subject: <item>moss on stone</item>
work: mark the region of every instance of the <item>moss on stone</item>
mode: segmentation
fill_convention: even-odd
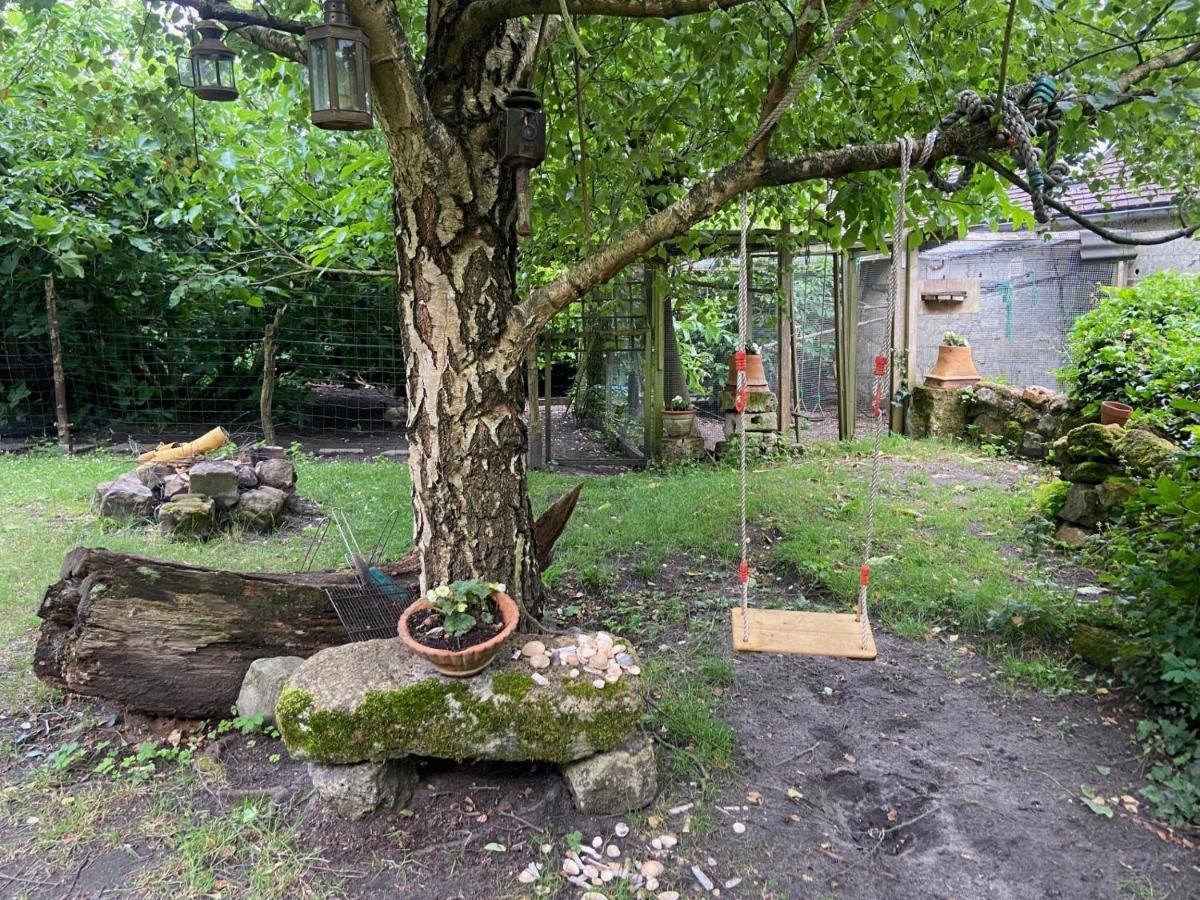
[[[535,684],[527,674],[503,671],[493,678],[491,697],[473,693],[465,682],[451,682],[433,677],[393,690],[368,692],[352,712],[344,709],[313,709],[313,697],[302,691],[288,688],[280,698],[276,711],[280,731],[290,752],[298,758],[320,762],[345,763],[415,754],[459,760],[474,758],[526,759],[561,763],[617,746],[632,733],[640,717],[640,704],[629,702],[629,692],[635,690],[628,677],[600,691],[589,684],[572,684],[565,689],[571,697],[590,697],[598,701],[584,714],[573,714],[552,694],[530,698]]]
[[[1118,461],[1117,443],[1123,433],[1121,427],[1116,425],[1104,425],[1097,423],[1088,423],[1071,430],[1066,436],[1068,457],[1072,461],[1094,460],[1108,462]]]
[[[1110,464],[1094,460],[1085,460],[1080,462],[1068,463],[1062,466],[1061,473],[1064,480],[1075,483],[1099,484],[1119,470],[1116,469]]]
[[[1129,428],[1120,436],[1116,446],[1121,459],[1132,472],[1139,475],[1151,475],[1169,468],[1180,448],[1171,442],[1145,429]]]

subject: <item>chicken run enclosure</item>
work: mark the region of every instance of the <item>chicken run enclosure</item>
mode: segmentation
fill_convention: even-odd
[[[58,419],[68,426],[76,446],[115,445],[184,439],[221,423],[239,440],[299,441],[306,449],[356,457],[405,454],[404,369],[393,286],[387,279],[311,284],[276,293],[270,302],[230,295],[205,304],[176,304],[170,287],[57,280],[5,289],[0,340],[0,442],[15,448],[53,437]],[[700,252],[632,268],[558,314],[542,333],[526,364],[530,465],[587,468],[639,467],[660,454],[663,406],[679,394],[696,406],[708,451],[721,433],[717,401],[736,342],[737,236],[716,233]],[[1065,336],[1075,318],[1093,305],[1100,285],[1124,283],[1129,273],[1121,260],[1096,258],[1074,233],[1059,233],[1045,241],[1012,234],[983,236],[910,252],[893,342],[900,352],[893,388],[897,396],[929,369],[943,331],[960,331],[969,337],[984,375],[1054,387]],[[778,398],[776,431],[794,441],[852,437],[870,415],[870,366],[886,336],[887,258],[879,253],[839,254],[795,244],[788,229],[751,233],[751,339],[761,347],[767,382]],[[117,332],[94,331],[94,321],[122,322]],[[940,302],[938,292],[949,288],[956,303]]]

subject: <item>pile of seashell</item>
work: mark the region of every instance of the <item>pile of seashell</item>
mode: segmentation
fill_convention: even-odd
[[[548,646],[541,640],[530,640],[513,656],[514,660],[524,656],[534,670],[544,670],[553,667],[567,667],[566,676],[573,679],[592,675],[592,685],[599,689],[616,682],[625,674],[639,677],[641,669],[632,653],[607,632],[599,632],[594,635],[582,634],[556,639],[557,646]],[[540,684],[546,683],[543,675],[535,671],[534,680]]]

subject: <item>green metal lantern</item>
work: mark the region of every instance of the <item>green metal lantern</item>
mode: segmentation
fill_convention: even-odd
[[[235,53],[223,43],[224,30],[220,24],[211,20],[205,20],[198,23],[197,28],[201,35],[201,40],[191,47],[187,58],[180,58],[178,62],[180,82],[201,99],[215,101],[233,101],[239,96],[235,78]]]
[[[324,24],[305,30],[307,53],[312,123],[318,127],[333,130],[365,130],[373,126],[370,104],[370,46],[364,32],[352,24],[345,0],[327,0],[324,7],[325,19]]]

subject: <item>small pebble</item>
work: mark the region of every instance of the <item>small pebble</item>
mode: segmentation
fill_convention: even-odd
[[[596,679],[592,681],[592,685],[597,689],[601,689],[605,687],[606,683],[604,679]]]
[[[531,884],[537,881],[540,876],[540,871],[537,863],[530,863],[518,876],[518,881],[525,884]]]
[[[563,860],[562,869],[563,873],[569,877],[574,876],[579,876],[582,872],[582,868],[576,861],[569,859]]]
[[[692,865],[691,871],[696,880],[705,891],[710,891],[714,889],[714,884],[704,871],[698,865]]]
[[[573,667],[568,673],[568,678],[575,679],[579,677],[580,673],[579,669]]]
[[[618,858],[621,852],[618,846],[614,844],[609,844],[605,849],[605,853],[609,858],[614,859]]]
[[[670,834],[665,834],[660,836],[659,840],[663,849],[670,849],[677,845],[678,841],[678,838]]]
[[[534,640],[526,643],[521,650],[522,654],[527,657],[535,657],[544,654],[546,649],[545,644],[540,641]]]
[[[620,678],[620,672],[610,672],[605,673],[603,680],[607,683],[616,683]]]
[[[550,664],[550,658],[544,654],[540,654],[530,658],[530,663],[533,668],[538,669],[547,668]]]
[[[657,894],[657,900],[680,900],[680,893],[673,891],[667,891]]]
[[[601,836],[597,836],[593,838],[591,843],[592,847],[598,849],[603,845],[603,840]]]
[[[639,666],[634,665],[630,667],[626,670],[628,674],[636,677],[641,674],[641,670]]]
[[[599,632],[596,636],[595,644],[598,649],[611,651],[615,644],[613,636],[605,632]]]
[[[651,841],[651,845],[653,849],[658,850],[662,850],[663,848],[661,840],[662,839],[656,838]]]
[[[618,822],[614,827],[614,832],[617,837],[622,838],[626,837],[630,831],[629,825],[623,822]]]
[[[627,648],[624,644],[617,644],[612,648],[614,654],[618,654],[625,653]]]
[[[746,827],[743,823],[739,822],[734,822],[732,828],[735,834],[742,834],[746,832]]]
[[[657,860],[650,859],[643,862],[639,869],[640,874],[647,878],[657,878],[661,877],[665,870],[664,865]]]
[[[626,653],[620,653],[615,657],[615,661],[623,668],[628,668],[634,664],[634,660],[632,656]]]
[[[735,888],[742,883],[742,878],[738,877],[734,877],[724,882],[723,886],[727,889],[731,889]]]
[[[610,883],[615,877],[615,873],[609,869],[603,869],[600,874],[600,880],[604,883]]]
[[[537,672],[534,672],[531,677],[535,684],[542,686],[546,686],[549,684],[549,680],[544,676]]]
[[[595,866],[590,864],[583,867],[583,875],[594,881],[599,879],[599,869]]]
[[[589,891],[581,895],[580,900],[607,900],[604,894],[594,891]]]
[[[650,877],[645,879],[644,886],[648,891],[656,891],[659,886],[659,879]]]

